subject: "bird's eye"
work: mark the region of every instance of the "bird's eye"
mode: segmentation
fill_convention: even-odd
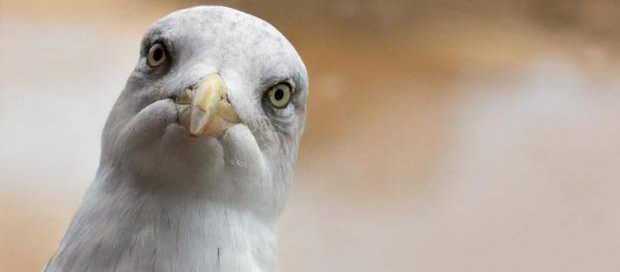
[[[147,62],[149,66],[154,67],[160,66],[162,64],[167,60],[167,55],[166,50],[163,44],[159,43],[154,43],[149,49],[147,55]]]
[[[289,104],[291,97],[292,93],[291,92],[291,87],[285,83],[281,83],[274,86],[268,90],[266,94],[267,98],[272,105],[276,108],[280,109],[285,108]]]

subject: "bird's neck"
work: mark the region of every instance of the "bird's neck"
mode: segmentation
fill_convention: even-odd
[[[131,181],[118,182],[118,178],[113,173],[99,176],[85,197],[48,269],[55,267],[60,269],[48,271],[110,271],[112,267],[121,271],[277,271],[277,240],[275,223],[258,216],[252,211],[238,207],[197,194],[171,193],[167,191],[137,186]]]

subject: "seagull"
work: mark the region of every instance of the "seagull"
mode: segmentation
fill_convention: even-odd
[[[75,271],[278,271],[277,221],[285,205],[288,190],[292,181],[299,143],[305,125],[308,76],[304,63],[290,42],[272,25],[256,17],[227,7],[201,6],[173,12],[151,25],[142,40],[139,60],[111,111],[102,133],[102,148],[99,167],[94,178],[57,249],[43,270],[47,272]]]

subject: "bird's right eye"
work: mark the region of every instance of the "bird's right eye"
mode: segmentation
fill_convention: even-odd
[[[165,62],[166,62],[167,58],[167,53],[164,45],[160,43],[154,43],[149,49],[147,55],[147,62],[150,67],[155,67],[159,66]]]

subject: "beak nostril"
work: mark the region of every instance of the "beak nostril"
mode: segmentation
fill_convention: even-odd
[[[177,104],[190,104],[193,96],[193,93],[191,89],[186,89],[182,91],[181,92],[172,94],[171,97]]]

